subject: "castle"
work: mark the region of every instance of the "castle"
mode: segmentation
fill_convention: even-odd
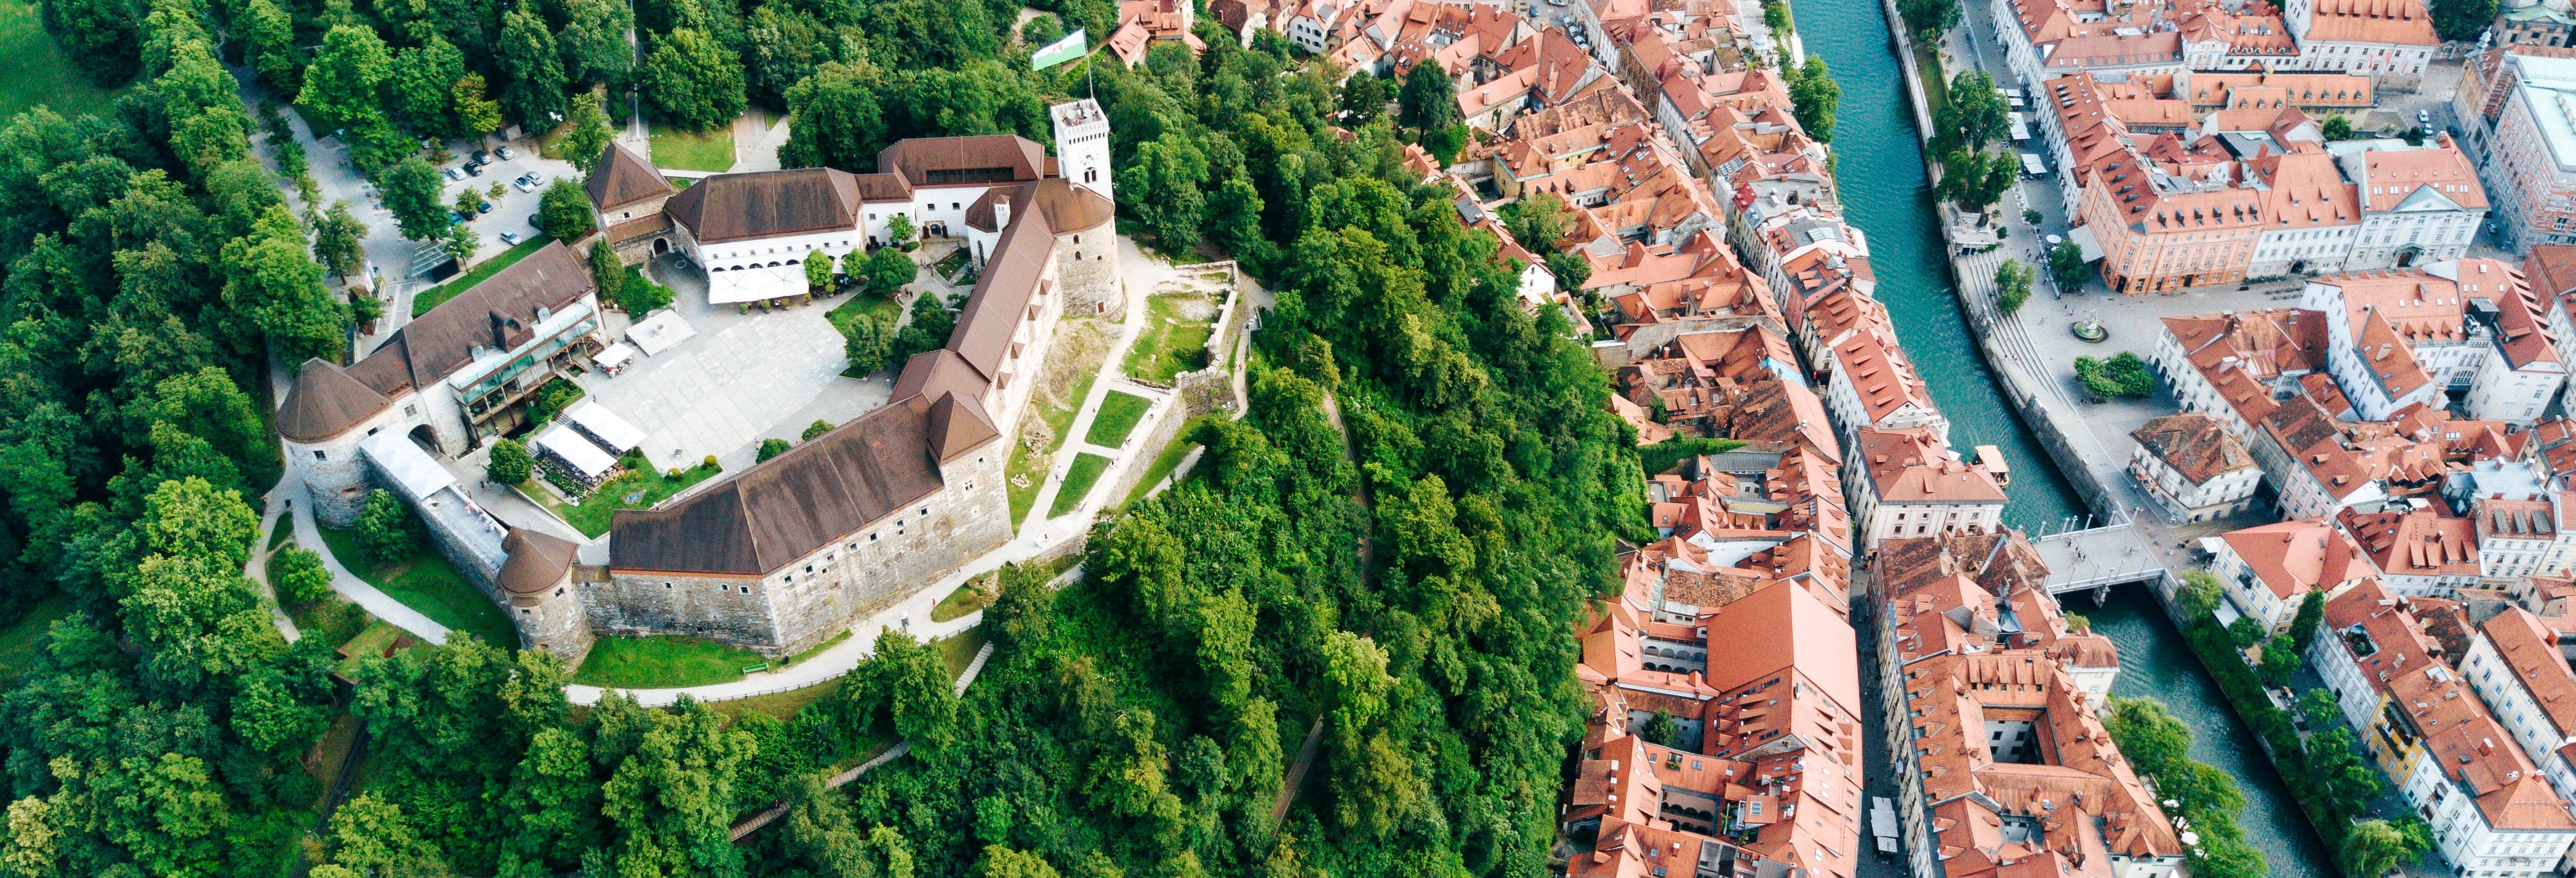
[[[909,139],[882,151],[877,174],[811,169],[715,175],[676,192],[648,162],[614,145],[585,182],[608,242],[629,262],[679,252],[706,272],[711,305],[805,293],[802,261],[892,242],[889,227],[899,215],[930,235],[958,237],[981,269],[946,346],[908,359],[886,405],[784,453],[654,509],[617,511],[603,551],[524,528],[503,528],[440,478],[429,452],[460,452],[521,423],[525,395],[603,345],[595,291],[581,260],[554,243],[409,324],[375,353],[348,368],[317,360],[306,363],[277,418],[292,466],[313,492],[316,515],[336,526],[352,522],[370,484],[389,485],[421,512],[441,550],[509,612],[525,645],[580,660],[598,635],[691,634],[736,644],[777,659],[814,645],[1011,539],[1004,465],[1058,320],[1069,306],[1092,314],[1122,309],[1106,116],[1087,98],[1050,108],[1058,156],[1019,136]]]

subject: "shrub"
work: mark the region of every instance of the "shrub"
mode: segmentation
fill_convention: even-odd
[[[490,451],[487,466],[487,477],[496,483],[513,485],[526,481],[530,476],[535,462],[525,445],[515,440],[505,438],[496,441]]]
[[[290,545],[273,554],[267,564],[267,577],[282,604],[296,605],[309,603],[330,593],[332,578],[317,552]]]
[[[809,425],[801,434],[800,441],[809,441],[834,429],[835,425],[825,420],[818,419]]]
[[[387,566],[399,563],[409,558],[416,544],[411,529],[412,511],[396,496],[381,488],[372,491],[365,502],[356,526],[356,539],[359,549],[368,561],[378,566]]]
[[[701,463],[700,467],[704,469],[713,470],[720,469],[720,465],[716,456],[711,454],[704,457]]]
[[[2089,393],[2102,398],[2144,398],[2153,392],[2156,380],[2141,358],[2132,352],[2122,351],[2106,361],[2087,356],[2078,356],[2074,364],[2078,379]]]
[[[792,444],[784,440],[775,438],[766,438],[759,444],[756,462],[764,462],[784,453],[792,448]]]

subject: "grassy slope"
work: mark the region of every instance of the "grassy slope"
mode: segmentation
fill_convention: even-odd
[[[692,637],[664,636],[660,637],[600,637],[573,677],[575,683],[620,688],[668,688],[728,682],[743,679],[743,668],[767,663],[757,654],[733,646]]]
[[[1212,325],[1202,322],[1181,320],[1177,315],[1176,296],[1168,294],[1148,297],[1143,333],[1129,352],[1123,365],[1125,373],[1132,377],[1168,384],[1180,373],[1204,366],[1193,352],[1203,350],[1212,332]]]
[[[125,88],[99,88],[78,71],[42,27],[38,5],[22,0],[0,0],[0,119],[17,114],[42,104],[69,118],[106,111]]]
[[[651,160],[659,167],[680,170],[722,172],[729,170],[735,159],[735,146],[729,126],[706,132],[693,132],[657,124],[651,127]]]
[[[383,568],[372,567],[358,550],[354,532],[324,528],[323,535],[333,556],[352,572],[400,602],[448,628],[471,633],[489,644],[514,649],[519,645],[516,630],[500,607],[460,574],[426,542],[416,545],[412,557],[403,563]]]
[[[1145,496],[1155,484],[1174,472],[1180,462],[1196,444],[1189,438],[1201,423],[1215,415],[1201,415],[1191,419],[1183,425],[1172,441],[1159,451],[1128,496],[1121,501],[1122,505],[1135,502]]]
[[[1101,406],[1086,436],[1086,441],[1094,445],[1113,448],[1120,447],[1150,407],[1150,401],[1134,395],[1111,390],[1105,395]]]
[[[540,497],[570,524],[588,536],[596,538],[608,532],[613,511],[617,509],[647,508],[684,489],[717,474],[718,470],[700,466],[683,471],[679,479],[673,480],[664,475],[647,472],[631,472],[610,481],[589,493],[579,505],[567,505],[554,501],[553,496],[535,488],[524,492],[533,497]],[[640,489],[644,494],[637,502],[627,503],[623,498]]]
[[[1050,518],[1064,515],[1076,508],[1111,461],[1105,457],[1088,453],[1079,453],[1069,466],[1049,514]]]
[[[541,234],[537,234],[477,265],[439,286],[416,294],[413,300],[413,316],[417,317],[425,314],[439,304],[470,288],[540,249],[552,239]]]

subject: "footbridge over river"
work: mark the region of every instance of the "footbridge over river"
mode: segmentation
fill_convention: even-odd
[[[2108,524],[2096,524],[2088,518],[2082,526],[2069,522],[2066,529],[2052,533],[2044,529],[2030,539],[2050,571],[2045,586],[2053,596],[2093,590],[2098,604],[2111,586],[2134,582],[2157,582],[2168,573],[2165,560],[2153,548],[2151,538],[2123,513]]]

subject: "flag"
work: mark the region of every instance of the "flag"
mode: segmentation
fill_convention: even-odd
[[[1087,29],[1077,29],[1062,39],[1037,50],[1032,55],[1032,70],[1043,70],[1049,67],[1079,58],[1087,54]]]

